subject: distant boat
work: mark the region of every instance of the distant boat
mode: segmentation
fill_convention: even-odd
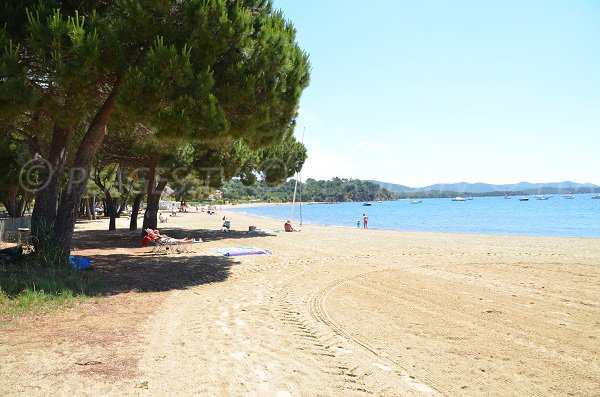
[[[595,195],[590,198],[594,199],[600,199],[600,195]]]
[[[538,196],[536,196],[536,200],[547,200],[551,197],[550,196],[540,195]]]
[[[418,200],[414,199],[416,200],[411,200],[410,203],[413,204],[417,204],[422,203],[422,200]]]
[[[383,203],[383,200],[378,200],[377,203]]]
[[[462,202],[468,200],[463,197],[459,196],[456,197],[451,199],[453,201],[457,201]]]
[[[369,202],[365,202],[364,204],[363,202],[363,206],[369,206],[373,205]]]
[[[571,194],[566,194],[568,195],[564,195],[563,198],[566,199],[575,199],[575,196]]]
[[[469,196],[465,199],[469,200],[473,200],[473,197],[471,196]]]
[[[511,196],[507,195],[506,196],[505,194],[504,199],[511,199]]]
[[[527,201],[530,199],[527,197],[521,197],[520,196],[519,201]]]

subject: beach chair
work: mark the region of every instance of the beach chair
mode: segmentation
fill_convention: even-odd
[[[161,236],[156,234],[153,230],[149,229],[145,229],[147,234],[144,238],[142,242],[143,246],[149,243],[153,244],[153,248],[151,252],[153,254],[157,254],[164,250],[166,250],[166,244],[162,241]]]
[[[192,252],[192,244],[198,242],[203,241],[200,239],[185,241],[178,240],[168,236],[157,233],[153,230],[148,228],[146,231],[147,235],[144,240],[154,244],[154,247],[151,253],[156,254],[172,249],[179,253],[184,252]]]

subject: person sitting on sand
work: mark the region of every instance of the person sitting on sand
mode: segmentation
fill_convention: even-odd
[[[224,215],[223,220],[224,221],[223,223],[221,231],[226,232],[230,232],[231,230],[231,223],[229,219],[228,221]]]
[[[285,232],[293,232],[300,231],[295,229],[294,229],[290,221],[291,220],[287,220],[284,225],[284,228]]]

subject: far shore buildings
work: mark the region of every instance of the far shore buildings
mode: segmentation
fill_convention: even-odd
[[[219,190],[215,190],[213,193],[208,196],[208,199],[211,201],[219,200],[223,198],[223,193]]]

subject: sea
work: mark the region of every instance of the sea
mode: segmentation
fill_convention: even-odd
[[[509,199],[502,197],[478,197],[465,201],[453,201],[447,198],[420,199],[421,203],[415,203],[411,200],[372,202],[370,207],[358,202],[327,204],[282,205],[236,208],[231,209],[253,215],[284,221],[290,218],[297,229],[302,216],[302,224],[339,226],[356,228],[358,220],[362,229],[362,214],[367,214],[369,221],[369,228],[408,231],[505,235],[579,237],[600,238],[600,199],[592,199],[592,195],[579,194],[573,199],[566,199],[559,195],[552,195],[546,200],[538,200],[533,196],[529,196],[529,201],[521,201],[516,196]]]

